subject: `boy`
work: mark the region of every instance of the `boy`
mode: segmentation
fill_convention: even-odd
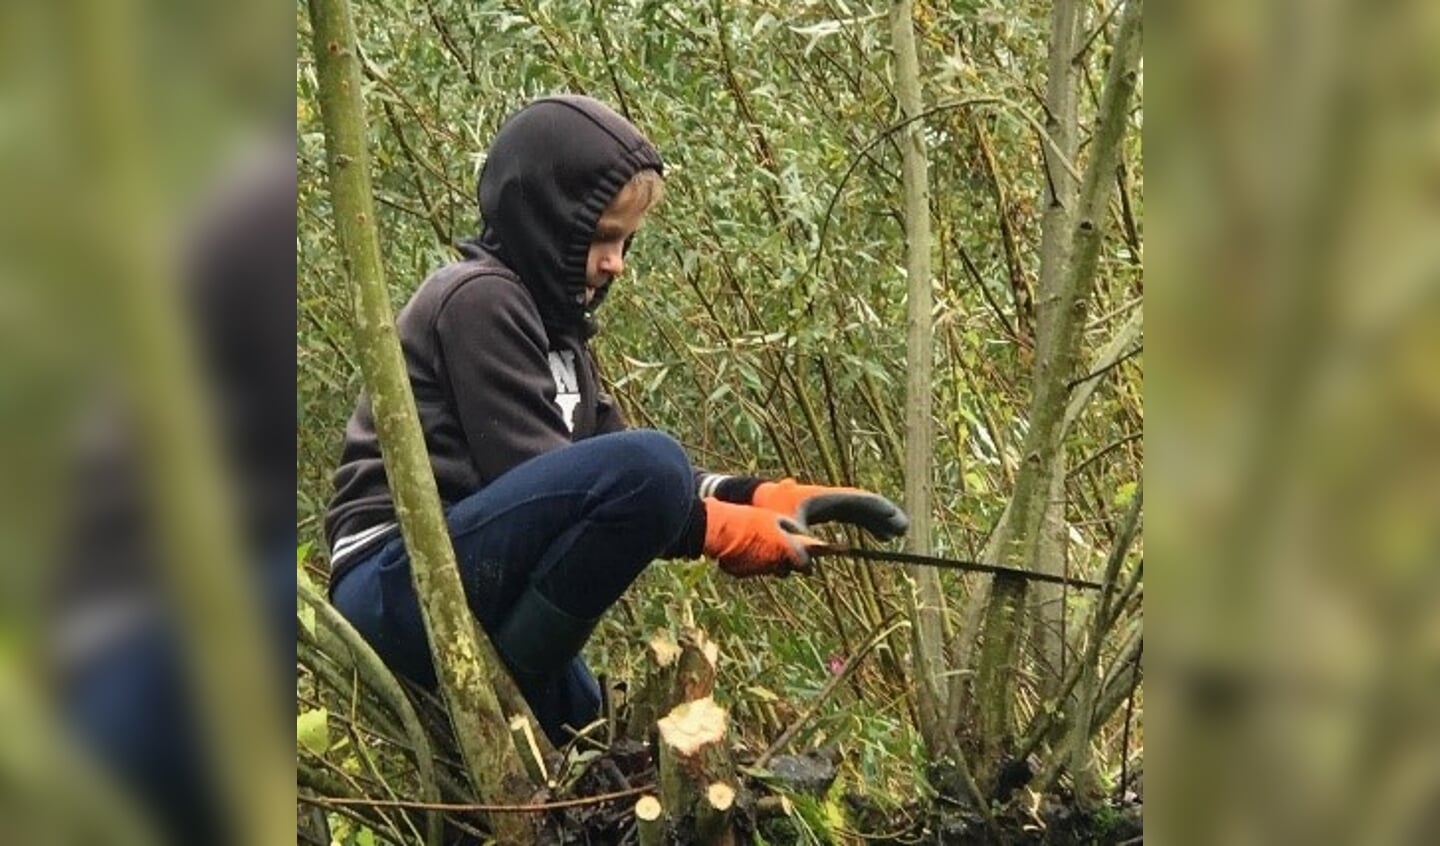
[[[533,102],[505,121],[494,141],[479,179],[478,194],[484,225],[479,237],[462,245],[463,258],[427,278],[397,318],[397,328],[469,604],[512,672],[547,734],[557,743],[596,717],[600,691],[578,654],[600,617],[653,559],[711,557],[731,576],[782,575],[810,566],[808,522],[849,521],[888,539],[904,532],[909,523],[898,507],[876,494],[696,472],[675,440],[655,431],[628,431],[616,402],[601,389],[587,342],[593,331],[591,318],[624,268],[625,250],[663,191],[663,164],[656,149],[630,122],[591,97],[555,96]],[[349,423],[325,528],[331,551],[333,601],[392,668],[427,688],[436,684],[419,607],[386,481],[370,405],[363,395]]]

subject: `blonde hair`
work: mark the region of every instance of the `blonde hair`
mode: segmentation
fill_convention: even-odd
[[[611,208],[626,207],[635,202],[641,203],[641,213],[647,213],[663,199],[665,185],[663,178],[658,171],[646,168],[639,171],[622,187],[610,204]]]

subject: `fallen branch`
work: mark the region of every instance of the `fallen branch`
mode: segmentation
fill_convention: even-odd
[[[640,795],[654,790],[656,785],[651,784],[636,788],[588,797],[531,804],[440,803],[399,800],[383,800],[363,798],[343,798],[323,796],[299,796],[300,801],[325,806],[345,807],[356,806],[410,808],[443,811],[469,811],[489,813],[539,813],[555,810],[593,805]]]

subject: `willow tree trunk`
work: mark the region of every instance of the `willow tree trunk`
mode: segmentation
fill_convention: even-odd
[[[1070,270],[1055,296],[1053,329],[1038,350],[1029,425],[1007,523],[998,546],[1003,564],[1031,568],[1037,559],[1051,481],[1049,477],[1060,442],[1071,377],[1078,361],[1080,335],[1094,283],[1108,207],[1138,73],[1142,0],[1126,0],[1114,46],[1094,133],[1093,152],[1087,168],[1071,230]],[[1024,627],[1026,585],[1021,579],[995,579],[985,613],[975,675],[981,751],[981,784],[992,784],[996,770],[1013,748],[1013,715],[1018,644]]]
[[[933,329],[930,255],[931,243],[928,173],[925,149],[920,82],[910,0],[897,0],[890,10],[896,91],[904,124],[898,134],[902,153],[907,284],[907,347],[905,507],[911,520],[906,546],[912,553],[929,554],[932,550],[931,512],[934,427],[932,411]],[[944,701],[940,680],[945,672],[943,623],[944,599],[937,571],[913,566],[909,574],[913,584],[909,607],[914,633],[914,672],[920,683],[916,702],[922,735],[933,759],[941,760],[951,753],[950,733],[945,731],[942,718]]]
[[[159,574],[173,600],[186,682],[192,689],[209,761],[214,768],[229,839],[245,846],[285,842],[292,834],[289,743],[273,708],[284,699],[271,655],[255,571],[246,565],[236,511],[197,364],[195,341],[181,312],[175,266],[165,250],[151,129],[143,117],[147,101],[141,89],[146,64],[140,55],[142,10],[135,2],[88,2],[72,8],[56,22],[74,45],[65,120],[83,154],[88,189],[86,221],[101,221],[85,246],[100,268],[97,311],[114,320],[119,364],[129,381],[140,452],[145,458],[145,494],[156,516]]]
[[[1046,349],[1056,325],[1056,310],[1069,266],[1070,224],[1078,187],[1061,156],[1073,163],[1077,152],[1078,98],[1078,67],[1075,57],[1082,17],[1080,0],[1055,0],[1052,10],[1047,76],[1045,128],[1057,149],[1041,146],[1045,153],[1044,186],[1046,205],[1041,218],[1040,263],[1037,302],[1037,346]],[[1065,627],[1063,588],[1049,584],[1033,585],[1030,612],[1032,653],[1042,670],[1042,695],[1051,697],[1063,674]],[[1054,574],[1063,571],[1067,548],[1066,485],[1067,458],[1064,448],[1057,449],[1048,472],[1050,483],[1036,569]]]
[[[371,190],[365,119],[354,26],[347,0],[309,0],[314,56],[318,69],[334,220],[351,281],[355,339],[384,459],[443,696],[472,785],[482,802],[515,803],[526,797],[528,781],[496,692],[502,693],[512,713],[530,715],[489,641],[479,632],[465,598],[395,330],[381,262]],[[501,842],[534,842],[536,836],[526,815],[498,813],[490,816],[491,834]]]

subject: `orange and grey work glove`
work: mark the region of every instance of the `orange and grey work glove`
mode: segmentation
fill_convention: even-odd
[[[793,571],[808,571],[810,564],[810,547],[825,546],[823,541],[809,536],[791,519],[770,510],[726,502],[710,497],[703,499],[706,511],[706,527],[703,550],[705,556],[715,559],[726,573],[740,578],[764,575],[784,576]]]
[[[790,518],[806,533],[812,525],[829,522],[839,522],[864,528],[879,539],[888,540],[904,534],[908,529],[909,519],[898,506],[885,497],[861,489],[848,487],[830,487],[800,484],[790,477],[778,482],[764,482],[757,486],[751,498],[752,505],[770,510]]]

